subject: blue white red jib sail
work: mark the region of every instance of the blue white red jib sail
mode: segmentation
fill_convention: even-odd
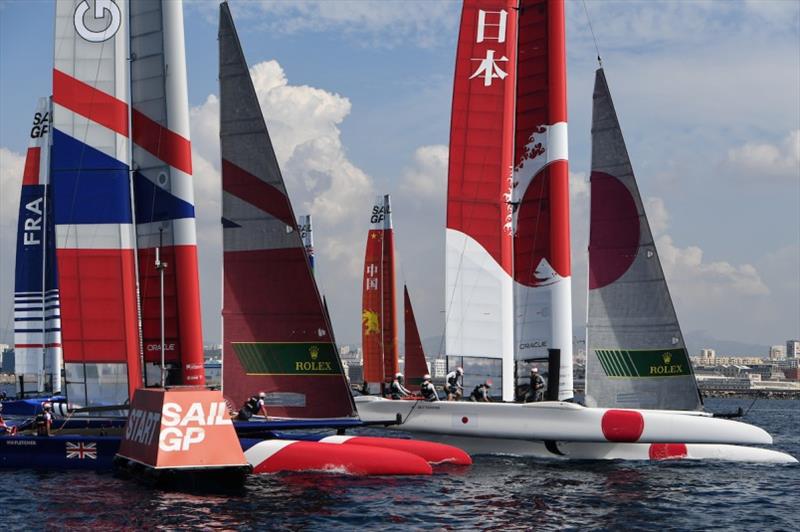
[[[55,259],[55,247],[49,177],[51,107],[49,98],[39,98],[29,134],[29,142],[22,179],[16,253],[14,315],[15,373],[22,377],[24,392],[60,392],[62,358],[60,304]]]
[[[514,361],[547,357],[548,348],[559,348],[562,355],[560,399],[572,396],[571,365],[572,352],[566,121],[566,67],[563,0],[464,0],[456,62],[450,144],[446,246],[446,351],[449,356],[501,358],[503,400],[514,399]]]

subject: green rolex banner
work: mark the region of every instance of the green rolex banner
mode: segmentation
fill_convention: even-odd
[[[675,349],[626,350],[616,349],[596,349],[595,352],[602,365],[605,374],[609,377],[641,378],[654,377],[686,376],[691,374],[687,352],[683,347]]]
[[[342,370],[336,353],[334,344],[306,342],[289,343],[243,342],[233,342],[233,348],[247,375],[342,375]]]

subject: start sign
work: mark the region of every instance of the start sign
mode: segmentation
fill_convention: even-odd
[[[118,455],[157,469],[172,468],[198,468],[243,466],[247,464],[221,392],[198,388],[169,390],[161,389],[138,389],[134,395],[124,436]]]

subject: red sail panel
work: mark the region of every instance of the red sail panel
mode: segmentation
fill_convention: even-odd
[[[516,76],[517,20],[517,0],[465,0],[462,13],[455,73],[450,139],[448,183],[447,228],[459,231],[476,240],[507,273],[511,274],[511,215],[509,201],[513,147],[513,125]]]
[[[268,415],[301,418],[345,417],[355,415],[355,408],[319,291],[316,285],[271,141],[227,3],[220,4],[219,44],[220,70],[220,136],[222,167],[223,284],[223,394],[238,408],[253,394],[265,392]]]
[[[382,230],[370,230],[368,233],[365,256],[363,285],[362,290],[362,344],[364,381],[376,383],[384,381],[383,340],[383,322],[382,317],[383,313],[382,292],[383,247],[384,243]]]
[[[514,248],[515,280],[523,285],[534,286],[549,282],[542,271],[536,272],[544,258],[560,277],[570,277],[568,165],[566,159],[566,128],[563,132],[564,158],[560,154],[561,131],[553,126],[567,121],[566,102],[566,61],[563,0],[522,0],[519,21],[518,78],[514,162],[517,175],[515,190],[519,203],[516,218]]]
[[[383,278],[382,287],[382,311],[383,319],[382,323],[384,374],[384,382],[391,382],[399,371],[398,357],[398,326],[396,312],[396,282],[394,252],[393,231],[389,220],[389,228],[384,230],[382,263]],[[390,221],[388,196],[385,201],[386,215]]]
[[[429,372],[424,351],[417,326],[412,305],[407,287],[404,286],[404,331],[405,339],[404,343],[405,357],[405,378],[408,387],[413,390],[418,390],[422,380],[423,376]]]

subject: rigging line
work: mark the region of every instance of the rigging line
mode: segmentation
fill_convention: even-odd
[[[602,61],[596,37],[593,28],[589,14],[587,5],[586,0],[582,0],[583,5],[589,27],[595,47],[597,55],[597,60],[600,67],[602,68]]]

